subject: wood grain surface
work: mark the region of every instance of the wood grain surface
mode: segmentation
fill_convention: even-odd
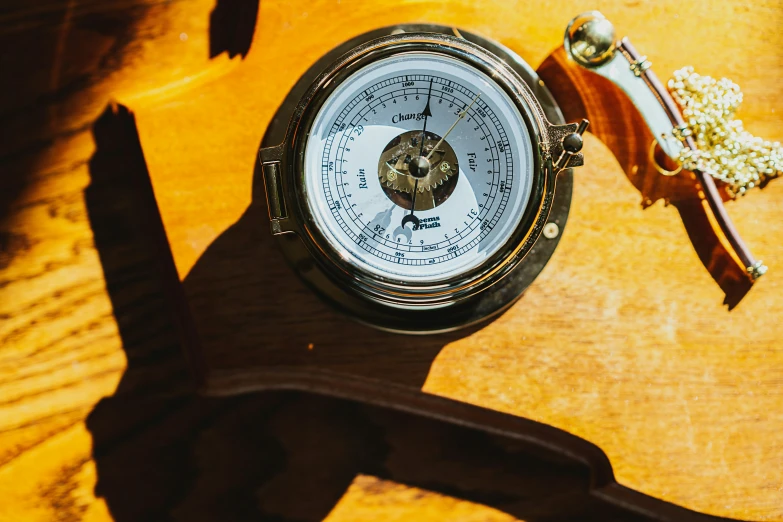
[[[664,196],[635,179],[633,157],[606,120],[586,142],[587,166],[578,172],[569,222],[555,256],[521,301],[489,326],[464,334],[416,339],[387,336],[347,323],[315,300],[282,263],[259,210],[251,205],[251,181],[256,150],[267,125],[292,83],[326,50],[366,30],[400,22],[432,22],[464,27],[507,45],[535,67],[555,59],[566,22],[582,10],[600,8],[652,61],[659,76],[689,63],[705,74],[735,78],[746,95],[740,115],[753,133],[780,140],[783,10],[778,2],[547,2],[402,2],[262,1],[256,13],[254,2],[54,0],[33,6],[21,4],[0,12],[1,61],[2,81],[0,171],[0,520],[258,520],[248,506],[264,503],[270,518],[303,520],[411,519],[542,520],[529,500],[548,496],[553,506],[565,492],[586,489],[584,471],[559,469],[552,461],[423,419],[411,419],[376,407],[294,393],[265,393],[226,399],[193,397],[155,251],[147,241],[148,228],[134,218],[137,186],[121,175],[137,168],[116,145],[134,138],[99,120],[123,113],[112,100],[132,109],[171,249],[213,368],[232,369],[256,356],[258,364],[313,367],[392,383],[549,424],[595,443],[607,454],[620,484],[691,509],[730,518],[783,520],[783,353],[777,307],[783,294],[783,233],[778,225],[783,185],[775,183],[727,206],[744,239],[772,270],[729,310],[709,259],[695,246],[681,206],[655,201]],[[560,471],[572,481],[492,473],[515,451],[526,459],[521,469]],[[402,424],[431,435],[429,443],[406,441]],[[507,496],[480,495],[482,478]],[[272,313],[257,296],[281,296]],[[264,266],[275,268],[274,279],[257,277]],[[273,350],[253,352],[261,336]],[[634,127],[626,110],[619,113],[624,128]],[[443,442],[454,438],[455,446],[438,455]],[[261,255],[269,265],[252,266]]]

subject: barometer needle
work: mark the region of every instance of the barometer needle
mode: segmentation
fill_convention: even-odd
[[[436,145],[430,152],[426,158],[428,161],[432,155],[435,151],[443,142],[446,138],[463,118],[465,117],[468,111],[478,99],[482,95],[479,92],[469,105],[462,111],[458,115],[457,119],[447,131],[441,139]]]
[[[415,205],[419,180],[417,177],[414,183],[414,188],[409,216],[408,217],[409,220],[414,221],[415,219],[415,225],[418,226],[418,219],[414,217]],[[405,219],[402,220],[405,221]]]
[[[430,107],[430,102],[433,80],[431,79],[429,84],[427,101],[424,109],[422,113],[424,120],[423,128],[421,136],[421,143],[419,157],[423,156],[423,151],[425,144],[427,123],[428,117],[432,115]],[[415,229],[419,224],[419,220],[414,216],[416,199],[418,188],[419,178],[417,177],[414,184],[410,214],[403,217],[401,224],[403,228],[407,222],[412,222]]]
[[[421,140],[421,144],[419,156],[423,155],[423,151],[425,144],[425,140],[427,124],[428,117],[432,116],[430,106],[430,102],[432,87],[433,80],[431,78],[429,85],[427,102],[423,111],[421,112],[424,117],[424,121]]]

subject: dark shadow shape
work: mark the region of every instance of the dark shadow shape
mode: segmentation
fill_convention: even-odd
[[[2,8],[3,29],[0,33],[0,113],[0,244],[0,270],[8,266],[13,258],[29,250],[32,239],[10,219],[21,196],[48,170],[51,176],[52,156],[46,154],[56,142],[83,130],[74,122],[84,110],[80,96],[123,64],[129,43],[136,37],[138,24],[147,13],[148,7],[142,3],[130,3],[110,9],[80,9],[70,0],[50,0],[43,10],[37,2],[5,2]],[[85,159],[72,157],[69,164]]]
[[[192,380],[179,352],[179,333],[172,319],[171,296],[180,286],[171,279],[176,277],[155,201],[133,116],[124,106],[110,105],[93,125],[93,134],[96,150],[89,162],[91,181],[85,192],[85,201],[96,247],[103,267],[107,290],[112,300],[112,307],[128,358],[128,368],[133,368],[134,372],[126,372],[114,396],[130,393],[135,396],[143,394],[180,396],[193,390]]]
[[[214,58],[225,51],[231,59],[240,54],[243,59],[247,56],[252,43],[259,10],[260,0],[218,0],[210,15],[209,38],[210,52],[210,58]]]
[[[704,266],[725,294],[724,303],[731,311],[753,286],[747,275],[724,245],[708,217],[700,190],[694,176],[682,175],[667,177],[657,172],[649,160],[649,148],[653,138],[639,113],[625,94],[607,79],[578,67],[569,61],[563,48],[559,47],[545,59],[537,71],[558,101],[567,121],[576,121],[587,117],[591,122],[590,131],[610,149],[630,181],[642,196],[642,206],[646,208],[661,200],[677,209],[694,248]],[[731,198],[723,190],[724,201]]]
[[[356,323],[330,308],[302,283],[286,262],[269,230],[267,213],[257,204],[252,204],[239,220],[216,239],[201,256],[183,282],[187,301],[182,306],[189,308],[193,322],[193,337],[199,339],[188,348],[203,373],[203,385],[212,393],[229,392],[232,386],[218,375],[256,372],[255,383],[268,381],[268,373],[281,375],[289,370],[323,372],[335,374],[335,386],[340,386],[343,376],[359,376],[367,379],[394,383],[418,389],[423,385],[435,357],[445,345],[468,334],[471,330],[438,335],[410,336],[388,333]]]
[[[359,473],[371,477],[358,480],[370,493],[381,493],[394,488],[376,477],[488,505],[527,521],[703,521],[726,520],[702,515],[641,495],[616,484],[606,456],[594,445],[559,430],[523,419],[390,385],[379,405],[292,391],[271,391],[230,398],[207,398],[196,395],[188,385],[184,360],[177,342],[176,315],[170,301],[178,286],[170,252],[163,248],[163,230],[132,115],[123,107],[109,107],[94,125],[96,152],[90,164],[91,184],[84,194],[108,289],[129,363],[115,394],[100,401],[88,418],[98,478],[96,494],[104,498],[116,522],[171,520],[244,520],[317,521],[328,515]]]

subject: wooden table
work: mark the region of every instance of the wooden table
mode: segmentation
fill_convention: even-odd
[[[539,519],[547,513],[530,507],[541,497],[549,507],[585,488],[580,472],[526,455],[527,475],[504,470],[504,442],[376,407],[296,393],[270,392],[223,399],[194,397],[154,251],[127,195],[139,188],[119,175],[95,179],[95,124],[113,99],[133,109],[167,228],[180,278],[185,279],[209,246],[242,216],[250,200],[247,162],[288,86],[322,53],[351,36],[384,25],[409,21],[454,24],[497,39],[537,67],[560,44],[565,24],[574,14],[598,7],[650,57],[660,75],[687,63],[708,74],[736,79],[746,95],[741,115],[749,131],[780,140],[783,8],[776,2],[563,2],[538,5],[510,2],[261,2],[254,34],[255,2],[136,0],[116,3],[64,0],[34,6],[20,5],[0,15],[2,59],[0,183],[0,520],[61,520],[246,519],[260,501],[268,512],[291,519],[368,520],[450,519],[481,520]],[[584,245],[563,245],[525,300],[545,304],[578,297],[586,289],[569,287],[568,280],[580,270],[594,270],[603,285],[613,280],[599,269],[608,262],[626,274],[639,273],[638,299],[655,299],[657,290],[643,287],[648,280],[662,281],[673,252],[686,258],[672,266],[696,268],[684,278],[711,300],[690,331],[678,324],[640,323],[633,350],[606,351],[603,328],[590,333],[594,349],[509,352],[507,348],[530,317],[516,307],[487,328],[436,350],[432,366],[409,378],[425,391],[555,425],[601,446],[621,484],[694,510],[727,517],[762,520],[783,520],[783,354],[775,315],[783,287],[783,240],[775,212],[783,191],[776,183],[728,207],[744,237],[773,269],[729,316],[720,289],[706,276],[674,210],[659,203],[645,209],[606,145],[589,136],[586,148],[592,162],[587,183],[577,183],[570,222],[598,223],[594,205],[618,205],[641,234],[665,236],[672,246],[664,252],[650,252],[632,268],[625,257],[588,257],[631,239],[597,231]],[[697,329],[738,316],[748,314],[747,345],[689,343]],[[520,381],[478,382],[460,367],[517,367]],[[628,320],[630,310],[616,307],[610,291],[597,304],[615,321]],[[648,329],[670,333],[677,350],[645,340]],[[189,186],[160,174],[169,168],[190,174]],[[190,187],[212,187],[215,197],[206,205]],[[489,484],[496,496],[459,494]],[[529,497],[507,502],[496,495],[513,490]],[[450,490],[441,484],[451,475],[461,485]],[[208,125],[215,140],[195,140]],[[533,334],[529,345],[545,346],[546,338]],[[237,125],[235,115],[255,115]]]

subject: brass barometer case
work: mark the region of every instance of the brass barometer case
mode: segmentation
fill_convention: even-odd
[[[381,329],[405,333],[436,333],[473,325],[498,314],[519,298],[549,260],[563,231],[570,206],[573,168],[582,164],[581,135],[588,122],[565,124],[557,104],[533,70],[520,57],[498,44],[464,31],[438,25],[402,25],[375,30],[349,41],[328,53],[308,70],[289,93],[268,127],[261,145],[253,183],[254,202],[266,201],[272,233],[276,236],[282,252],[302,280],[324,300],[353,319]],[[512,100],[533,142],[531,193],[517,225],[503,245],[478,265],[442,281],[413,281],[368,271],[332,246],[320,228],[309,205],[305,174],[305,152],[315,118],[326,99],[348,78],[379,60],[408,53],[446,56],[486,74]],[[450,149],[443,145],[439,147],[443,158],[452,158]],[[393,188],[399,188],[382,175],[379,180]],[[450,176],[442,175],[432,185],[441,184]],[[430,151],[438,135],[427,142]],[[390,175],[403,174],[392,169]],[[447,175],[448,163],[442,169]]]

